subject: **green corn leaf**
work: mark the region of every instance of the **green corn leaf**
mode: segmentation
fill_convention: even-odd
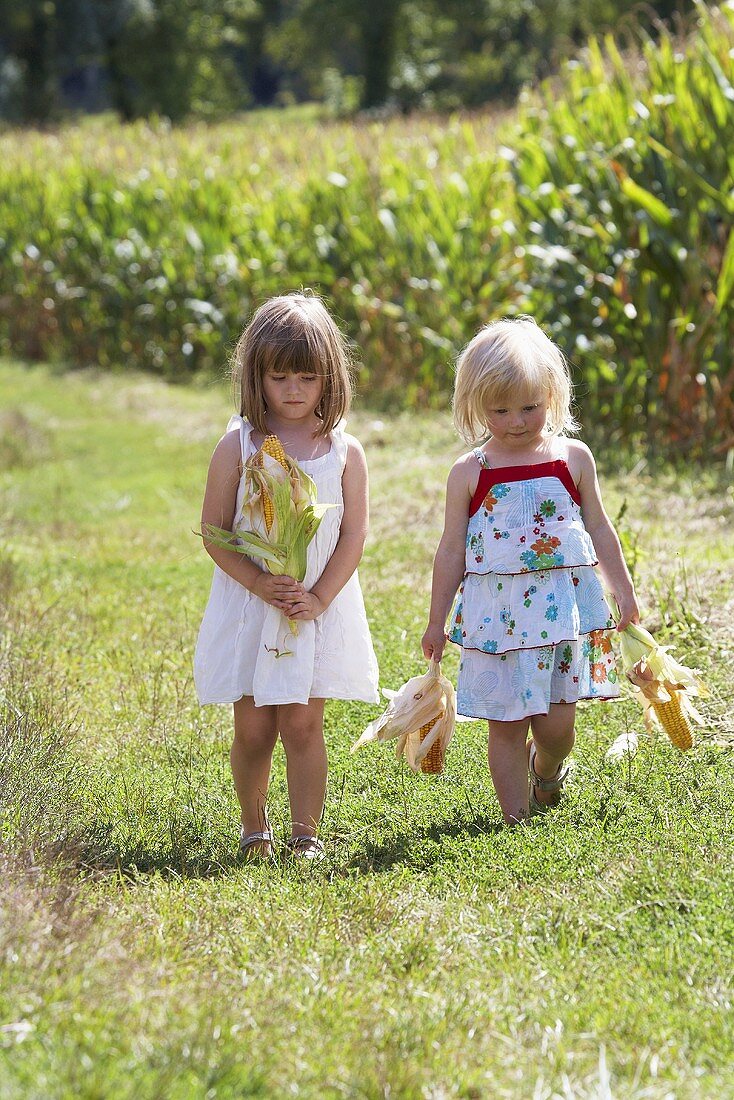
[[[207,523],[202,537],[212,543],[225,549],[251,556],[255,556],[282,567],[284,554],[282,546],[274,546],[257,536],[249,532],[241,531],[232,532]],[[240,540],[235,543],[234,538]]]
[[[647,139],[649,146],[663,157],[673,163],[680,172],[701,191],[711,199],[727,214],[734,214],[734,197],[719,189],[713,185],[694,169],[680,156],[649,135]]]
[[[312,506],[306,510],[304,526],[304,531],[307,542],[310,542],[317,530],[325,513],[331,508],[337,505],[325,503],[326,504],[317,504]]]
[[[626,196],[644,210],[656,224],[663,228],[670,228],[674,221],[675,215],[664,203],[649,191],[642,187],[628,176],[623,176],[620,185],[621,189]]]
[[[305,508],[290,531],[288,560],[289,564],[288,572],[301,582],[305,578],[307,563],[307,548],[318,528],[322,517],[315,514],[317,509],[323,513],[329,507],[334,505],[316,505]]]
[[[276,517],[278,536],[282,543],[290,543],[290,530],[292,523],[292,505],[290,480],[287,478],[273,486],[273,505]]]
[[[701,51],[713,74],[719,90],[726,101],[730,103],[734,102],[734,88],[724,72],[715,55],[704,39],[701,43]]]
[[[297,580],[302,582],[305,578],[307,566],[307,541],[305,537],[302,524],[299,529],[292,539],[289,550],[289,554],[285,564],[285,572]]]
[[[275,547],[255,535],[245,532],[239,532],[241,544],[232,548],[251,557],[257,557],[267,562],[269,566],[276,565],[279,569],[270,569],[271,573],[277,574],[283,572],[283,566],[285,558],[285,553],[281,547]]]
[[[730,231],[726,249],[722,261],[717,288],[717,311],[721,312],[730,301],[734,290],[734,232]]]
[[[215,526],[211,524],[205,524],[203,532],[196,532],[204,539],[234,550],[238,549],[234,541],[237,536],[235,532]]]
[[[302,486],[307,493],[312,504],[315,504],[317,500],[317,488],[313,479],[304,471],[299,466],[298,470]]]

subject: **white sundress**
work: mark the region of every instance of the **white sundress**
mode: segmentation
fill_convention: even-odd
[[[457,712],[465,716],[510,721],[548,712],[551,703],[618,697],[618,679],[609,632],[615,625],[594,567],[597,563],[591,538],[583,525],[579,494],[564,459],[525,466],[490,468],[481,449],[474,452],[483,469],[470,508],[466,546],[465,574],[452,617],[449,639],[463,648],[457,687]]]
[[[315,620],[298,622],[298,633],[294,636],[284,615],[215,566],[210,595],[199,632],[194,659],[194,679],[200,704],[232,703],[244,696],[252,696],[256,706],[297,703],[306,704],[313,697],[378,703],[378,670],[356,571],[322,615]],[[306,590],[312,588],[324,570],[338,542],[343,511],[342,475],[348,451],[342,424],[331,432],[331,449],[325,456],[298,463],[316,484],[319,502],[337,505],[327,510],[307,552]],[[251,441],[252,425],[240,416],[232,416],[226,431],[239,431],[243,464],[256,450]],[[240,525],[245,485],[242,477],[237,492],[234,528]]]

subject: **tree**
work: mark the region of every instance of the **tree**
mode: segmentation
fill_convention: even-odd
[[[247,98],[235,66],[233,48],[238,40],[232,0],[128,0],[121,5],[115,0],[97,0],[98,4],[110,17],[100,21],[113,103],[124,119],[157,113],[178,122],[191,113],[205,115],[231,111],[246,105]],[[249,11],[249,5],[239,3],[239,10]]]
[[[359,87],[358,106],[372,109],[390,101],[404,109],[427,105],[440,108],[476,105],[497,98],[512,100],[524,83],[548,75],[592,33],[618,28],[627,18],[654,31],[656,19],[691,10],[694,0],[660,0],[641,9],[638,0],[165,0],[163,0],[0,0],[0,109],[5,116],[42,124],[59,116],[67,106],[90,110],[111,105],[124,120],[157,113],[178,122],[189,115],[210,116],[243,108],[251,103],[274,103],[288,94],[294,99],[324,98],[327,85]]]
[[[45,123],[53,117],[58,107],[58,90],[56,78],[56,6],[52,0],[0,0],[0,26],[2,30],[0,41],[6,56],[13,58],[17,66],[17,102],[12,110],[24,120],[35,123]]]
[[[318,83],[322,70],[331,65],[343,73],[360,76],[362,84],[360,105],[363,109],[378,106],[389,98],[397,48],[399,27],[405,0],[373,0],[366,4],[359,0],[283,0],[279,19],[270,36],[271,47],[281,63],[292,70],[306,70],[312,87]]]

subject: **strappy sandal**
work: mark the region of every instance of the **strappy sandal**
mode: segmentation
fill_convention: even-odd
[[[241,827],[239,842],[239,851],[247,860],[272,860],[274,856],[273,852],[274,836],[273,831],[269,827],[263,830],[246,834],[243,827]],[[264,849],[266,844],[268,848]]]
[[[529,808],[531,813],[543,813],[559,804],[563,786],[568,777],[571,770],[570,764],[565,767],[561,763],[555,776],[546,779],[538,775],[535,769],[535,761],[537,753],[535,744],[531,741],[528,757],[528,767],[530,778]],[[540,802],[535,796],[536,790],[552,793],[558,793],[558,798],[548,803]]]
[[[316,836],[312,834],[302,834],[291,838],[287,841],[286,846],[290,854],[296,858],[314,861],[319,861],[323,859],[325,855],[325,850],[322,841]]]

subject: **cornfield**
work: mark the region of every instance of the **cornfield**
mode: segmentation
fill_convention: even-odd
[[[700,8],[686,35],[620,44],[609,38],[594,42],[551,84],[528,96],[513,119],[497,122],[489,115],[347,123],[279,122],[274,115],[176,131],[160,123],[122,127],[105,118],[50,134],[6,133],[0,137],[0,351],[26,358],[152,370],[174,380],[221,371],[248,315],[265,297],[307,285],[321,292],[360,350],[358,392],[373,404],[446,404],[453,380],[452,359],[481,324],[502,314],[533,313],[566,351],[575,372],[582,420],[603,420],[612,439],[633,436],[688,452],[734,446],[734,312],[734,237],[729,233],[734,202],[734,4]]]
[[[697,22],[685,39],[665,35],[623,55],[612,37],[590,43],[583,63],[573,63],[565,70],[561,91],[547,87],[542,101],[526,105],[518,129],[521,139],[505,151],[519,211],[517,238],[522,251],[534,261],[527,264],[527,296],[575,364],[583,408],[587,403],[604,418],[611,438],[627,435],[636,420],[671,448],[734,448],[734,309],[731,298],[734,287],[734,157],[730,138],[734,125],[734,4],[717,9],[698,5]]]

